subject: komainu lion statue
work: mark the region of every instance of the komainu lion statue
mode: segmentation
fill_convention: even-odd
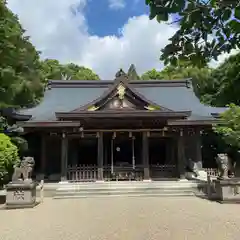
[[[219,153],[221,154],[217,154],[216,162],[217,162],[219,173],[218,179],[226,179],[228,178],[229,164],[230,166],[229,159],[228,155],[224,153]]]
[[[31,176],[35,162],[33,157],[24,157],[20,164],[20,166],[15,166],[14,168],[14,172],[12,176],[12,182],[21,181],[23,181],[22,180],[26,182],[27,181],[31,181]]]

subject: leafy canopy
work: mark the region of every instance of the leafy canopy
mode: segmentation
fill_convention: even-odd
[[[166,67],[163,70],[159,71],[155,70],[157,69],[153,69],[144,73],[141,77],[141,79],[146,80],[175,80],[191,78],[192,80],[192,84],[195,92],[198,97],[205,102],[209,102],[209,98],[210,98],[207,93],[209,92],[211,84],[210,85],[211,79],[212,69],[206,68],[208,67],[203,68],[199,68],[191,65],[190,63],[186,62],[179,62],[177,66],[174,66],[170,65]]]
[[[190,60],[194,65],[201,66],[205,66],[213,57],[216,61],[219,55],[224,52],[228,53],[233,49],[240,48],[240,4],[239,0],[144,0],[150,9],[150,13],[149,18],[152,19],[156,18],[158,22],[169,21],[172,15],[176,13],[179,17],[178,21],[180,29],[170,38],[170,42],[162,51],[161,60],[163,60],[166,65],[170,63],[176,66],[177,60]]]
[[[72,63],[68,64],[62,64],[58,62],[60,61],[53,59],[47,59],[43,61],[42,61],[41,65],[42,71],[42,75],[43,73],[45,83],[49,80],[61,80],[64,74],[65,77],[65,75],[71,78],[71,80],[98,80],[100,79],[98,75],[93,72],[92,70]]]
[[[222,135],[226,143],[233,147],[238,147],[236,148],[240,149],[240,107],[236,105],[232,104],[230,104],[228,110],[221,114],[222,123],[214,127],[215,132]]]
[[[24,36],[24,31],[20,24],[16,15],[15,15],[8,9],[4,0],[0,0],[0,107],[5,106],[21,106],[36,102],[40,97],[42,93],[41,74],[39,67],[40,67],[39,54],[30,42],[28,37]]]
[[[212,85],[213,93],[211,104],[217,106],[225,106],[226,104],[233,103],[240,106],[240,80],[239,82],[240,76],[240,53],[231,56],[227,59],[217,68],[213,71],[212,75],[211,82],[209,82],[209,86],[211,84]]]

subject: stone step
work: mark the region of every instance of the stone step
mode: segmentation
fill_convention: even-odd
[[[57,184],[60,186],[72,185],[83,186],[104,186],[102,185],[109,186],[122,186],[120,185],[127,186],[131,185],[130,186],[134,185],[138,186],[147,185],[175,185],[173,184],[182,185],[188,185],[200,183],[196,181],[180,180],[178,181],[119,181],[99,182],[61,182]],[[54,185],[56,185],[55,183]]]
[[[147,193],[149,194],[143,193],[122,193],[120,194],[114,193],[108,194],[110,193],[102,194],[85,194],[87,195],[80,194],[66,195],[56,195],[52,198],[57,199],[64,199],[83,198],[88,198],[107,197],[187,197],[194,196],[196,195],[192,192],[184,192],[174,193],[170,192],[168,193]]]
[[[108,184],[102,183],[104,184],[89,184],[85,185],[81,184],[73,184],[61,185],[60,183],[57,189],[73,189],[73,188],[78,190],[83,189],[122,189],[120,188],[124,189],[128,188],[129,189],[133,189],[131,188],[137,189],[158,188],[181,188],[194,187],[198,187],[198,184],[194,183],[190,183],[180,184],[176,183],[168,184],[154,184],[150,183],[146,184],[147,183],[137,184]]]
[[[163,193],[170,192],[174,193],[175,192],[191,192],[194,190],[192,189],[187,188],[185,189],[116,189],[110,190],[106,189],[90,190],[81,190],[77,191],[73,189],[67,191],[59,190],[56,191],[56,194],[92,194],[113,193],[150,193],[159,192]]]
[[[56,199],[65,198],[91,197],[102,196],[161,196],[193,196],[196,189],[196,185],[190,186],[192,185],[182,185],[177,184],[167,185],[159,183],[158,185],[149,183],[148,185],[142,184],[137,185],[135,184],[123,184],[125,185],[120,184],[106,185],[106,184],[96,186],[95,184],[89,185],[84,187],[83,185],[69,184],[64,186],[60,186],[56,191],[54,198]]]
[[[188,190],[192,190],[195,188],[185,187],[186,188],[180,187],[182,188],[174,187],[170,187],[172,188],[167,187],[151,188],[129,188],[131,187],[126,188],[120,187],[122,188],[116,188],[118,187],[112,188],[75,188],[76,187],[70,188],[59,188],[55,190],[58,192],[98,192],[107,191],[112,192],[119,191],[123,192],[136,191],[146,192],[159,191],[181,191]]]

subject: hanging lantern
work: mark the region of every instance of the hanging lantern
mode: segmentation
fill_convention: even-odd
[[[132,138],[132,132],[129,132],[129,138]]]
[[[113,135],[113,139],[117,138],[116,137],[116,132],[114,132]]]

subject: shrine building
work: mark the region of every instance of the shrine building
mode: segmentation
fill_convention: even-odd
[[[195,94],[190,79],[174,81],[168,80],[142,80],[132,81],[121,71],[117,73],[114,81],[100,80],[102,81],[58,80],[50,81],[40,104],[30,109],[23,109],[15,114],[15,118],[24,130],[24,137],[29,141],[29,155],[33,156],[36,162],[35,171],[36,178],[52,181],[99,181],[132,180],[140,181],[147,180],[157,180],[167,178],[185,178],[185,174],[189,160],[195,162],[198,169],[202,168],[201,132],[212,127],[212,125],[218,121],[217,116],[226,109],[207,106],[202,104]]]

